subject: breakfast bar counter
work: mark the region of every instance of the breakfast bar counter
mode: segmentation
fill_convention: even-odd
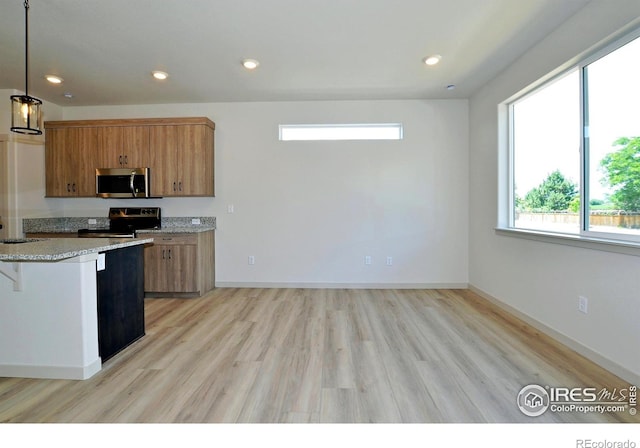
[[[11,262],[38,261],[57,261],[94,253],[98,253],[125,247],[154,242],[152,236],[144,238],[58,238],[52,239],[32,238],[0,240],[0,261]]]
[[[143,277],[143,272],[132,272],[128,258],[139,259],[138,270],[142,270],[142,250],[145,244],[154,242],[152,237],[127,239],[115,238],[83,238],[0,240],[0,376],[15,377],[87,379],[102,369],[99,339],[99,323],[104,320],[100,314],[99,293],[110,284],[100,286],[99,277],[109,271],[109,279]],[[118,258],[118,262],[109,264],[110,255],[126,253],[124,258]]]

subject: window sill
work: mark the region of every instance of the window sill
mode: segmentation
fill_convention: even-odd
[[[548,243],[565,245],[582,248],[616,253],[635,256],[640,256],[640,243],[618,240],[600,238],[588,237],[577,235],[553,233],[531,230],[508,228],[496,228],[495,231],[497,235],[513,237]]]

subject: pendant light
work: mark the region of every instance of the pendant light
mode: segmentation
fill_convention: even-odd
[[[28,92],[29,74],[28,28],[28,20],[29,0],[25,0],[24,4],[25,12],[25,95],[11,95],[11,131],[23,134],[38,135],[42,135],[41,125],[42,109],[41,111],[42,101],[34,97],[29,96]]]

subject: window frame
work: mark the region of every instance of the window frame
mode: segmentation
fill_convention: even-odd
[[[614,52],[633,41],[640,38],[640,27],[610,41],[601,47],[582,56],[542,77],[498,106],[499,117],[502,139],[499,145],[506,149],[500,151],[502,160],[506,160],[506,170],[502,171],[504,180],[498,184],[503,192],[498,194],[499,206],[498,224],[495,230],[498,234],[542,241],[640,256],[640,234],[629,234],[589,230],[589,165],[588,128],[585,124],[586,120],[588,96],[585,67]],[[566,233],[515,227],[515,195],[516,191],[515,164],[514,108],[515,104],[576,70],[578,71],[580,95],[579,99],[580,167],[579,192],[580,196],[579,225],[579,233]],[[508,189],[504,195],[504,188]]]

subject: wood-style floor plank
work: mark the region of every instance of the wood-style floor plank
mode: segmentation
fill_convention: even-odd
[[[145,300],[146,336],[107,362],[100,373],[85,381],[0,378],[0,422],[297,423],[567,422],[640,422],[640,417],[618,412],[609,414],[547,413],[534,419],[521,414],[516,405],[517,392],[527,384],[570,387],[625,388],[627,383],[467,290],[228,289],[216,289],[200,299],[149,299]]]

